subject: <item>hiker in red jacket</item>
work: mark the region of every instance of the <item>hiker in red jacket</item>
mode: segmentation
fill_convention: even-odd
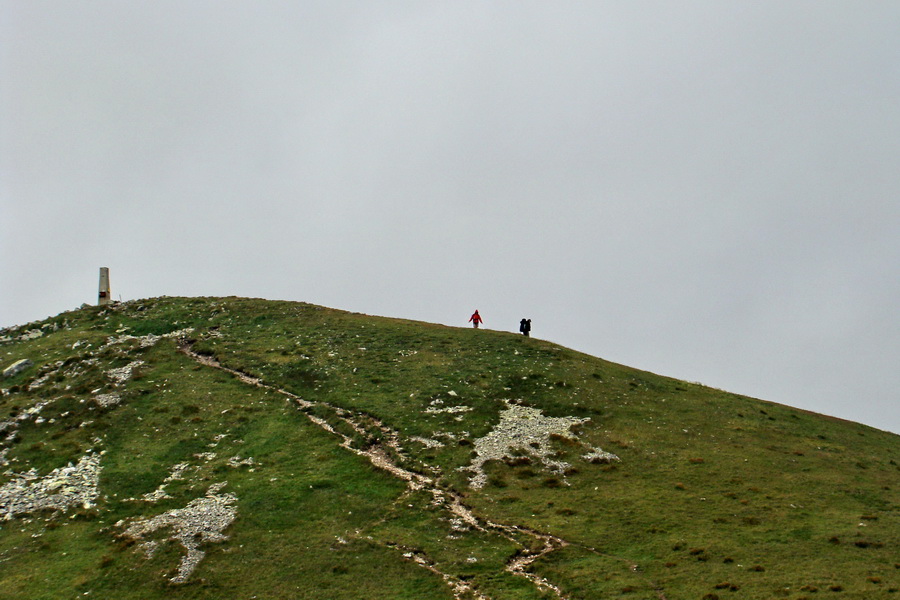
[[[474,314],[470,317],[469,322],[472,322],[475,329],[479,328],[479,323],[484,322],[479,314],[478,310],[475,310]]]

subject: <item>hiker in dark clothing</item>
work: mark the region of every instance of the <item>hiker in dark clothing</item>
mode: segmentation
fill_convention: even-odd
[[[527,319],[523,318],[520,323],[520,332],[526,337],[530,337],[531,323],[531,319]]]
[[[478,310],[475,310],[474,314],[470,317],[469,322],[473,323],[474,328],[478,328],[480,323],[484,321],[483,320],[479,314]]]

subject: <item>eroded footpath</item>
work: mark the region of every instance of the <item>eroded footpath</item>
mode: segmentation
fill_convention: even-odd
[[[565,540],[548,533],[492,521],[474,513],[472,509],[463,503],[461,496],[442,483],[439,469],[426,465],[417,472],[401,466],[399,458],[405,457],[399,433],[369,415],[357,415],[345,409],[321,402],[308,401],[287,390],[267,384],[255,376],[227,367],[214,358],[194,351],[191,340],[181,339],[179,345],[179,350],[202,365],[229,373],[245,384],[275,392],[283,396],[306,415],[313,423],[340,439],[340,446],[357,455],[366,458],[372,465],[407,483],[407,492],[398,501],[411,492],[423,492],[431,496],[431,507],[448,512],[449,521],[461,524],[460,531],[471,530],[499,535],[519,549],[506,563],[505,568],[510,574],[527,579],[538,590],[564,600],[568,598],[561,587],[531,571],[533,563],[547,555],[571,544]],[[389,544],[401,550],[404,558],[440,576],[449,587],[457,600],[473,598],[484,600],[490,599],[467,581],[449,572],[420,550],[412,550]],[[374,427],[380,432],[379,440],[362,448],[345,430],[356,432],[363,440]],[[313,413],[312,409],[324,407],[333,417],[334,424]],[[510,418],[526,411],[508,407],[506,425]],[[480,482],[479,473],[483,460],[474,468],[476,488]],[[608,558],[621,559],[578,545],[586,550]],[[572,424],[568,422],[553,423],[557,430]],[[619,460],[612,454],[603,454],[604,460]],[[658,590],[658,598],[665,600],[664,594]],[[433,472],[435,476],[426,476],[422,472]],[[638,565],[629,565],[634,571]],[[536,417],[528,412],[528,417]]]

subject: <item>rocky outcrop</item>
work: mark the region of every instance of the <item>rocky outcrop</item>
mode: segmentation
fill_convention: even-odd
[[[14,376],[23,371],[34,364],[30,359],[21,359],[3,370],[3,377],[6,378]]]

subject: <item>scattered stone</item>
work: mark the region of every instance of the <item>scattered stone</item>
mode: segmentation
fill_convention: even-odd
[[[191,466],[187,463],[180,463],[173,466],[169,475],[157,489],[151,492],[145,494],[140,498],[146,502],[155,503],[161,500],[173,498],[166,490],[167,484],[185,479],[184,474]],[[127,500],[135,501],[134,497]]]
[[[155,541],[148,541],[142,544],[142,548],[145,553],[145,558],[149,560],[152,558],[159,546],[159,542]]]
[[[180,463],[173,466],[169,476],[164,480],[164,483],[168,483],[174,481],[180,480],[184,480],[184,474],[191,466],[187,463]]]
[[[617,455],[598,449],[592,449],[589,453],[582,455],[582,459],[588,462],[596,464],[602,464],[620,460]]]
[[[108,408],[116,405],[120,403],[121,397],[116,393],[106,393],[104,394],[97,394],[93,396],[93,400],[100,406],[104,408]]]
[[[578,437],[571,431],[571,427],[588,422],[589,418],[563,417],[548,417],[543,415],[539,409],[513,404],[505,400],[507,408],[500,413],[500,421],[494,429],[485,436],[476,440],[474,445],[476,456],[468,467],[461,468],[474,473],[470,480],[470,487],[481,488],[487,483],[487,476],[483,469],[484,464],[491,460],[501,460],[508,457],[511,450],[519,450],[540,460],[549,471],[561,475],[572,465],[563,461],[551,459],[554,450],[550,443],[552,435],[576,441]],[[608,455],[610,460],[619,460],[614,455],[592,448],[593,453]]]
[[[154,503],[164,499],[169,499],[174,498],[165,491],[165,485],[163,485],[158,488],[152,492],[143,495],[142,499],[147,502]]]
[[[470,433],[471,432],[464,430],[457,433],[448,431],[437,431],[432,433],[432,438],[443,438],[451,442],[460,439],[465,439],[470,437]]]
[[[464,406],[452,406],[440,408],[433,406],[426,408],[424,412],[431,414],[441,414],[439,413],[453,414],[467,412],[472,411],[474,407],[462,405]]]
[[[5,369],[4,368],[3,374],[4,378],[11,377],[19,373],[32,366],[33,366],[33,362],[29,359],[22,359],[17,361]]]
[[[237,468],[244,466],[251,466],[256,464],[253,458],[251,457],[245,459],[241,459],[240,456],[234,456],[229,458],[227,464],[232,467]]]
[[[437,448],[445,446],[443,443],[437,440],[416,436],[410,437],[411,442],[412,441],[420,443],[426,448]]]
[[[0,433],[10,432],[2,443],[8,444],[12,442],[16,435],[16,432],[20,424],[26,421],[40,419],[39,414],[45,407],[55,401],[56,398],[51,399],[39,402],[20,413],[16,416],[0,423]]]
[[[52,372],[44,375],[36,379],[28,385],[28,391],[32,391],[38,389],[44,385],[49,381],[51,377],[54,373]]]
[[[46,407],[56,400],[55,398],[53,399],[47,400],[39,402],[22,413],[18,418],[21,421],[25,420],[29,418],[36,417]]]
[[[161,529],[171,528],[172,535],[166,540],[180,543],[187,552],[180,561],[177,574],[169,580],[173,583],[185,583],[206,553],[199,548],[203,543],[220,543],[228,539],[222,532],[234,521],[237,515],[236,503],[238,498],[232,493],[219,494],[225,483],[219,483],[210,487],[205,497],[194,499],[185,508],[174,509],[152,518],[140,518],[131,522],[122,535],[135,540],[141,540],[145,536]],[[151,541],[142,542],[140,546],[149,558],[157,548],[159,542]],[[121,521],[116,525],[124,526],[125,522]]]
[[[464,533],[471,530],[471,525],[465,522],[466,521],[459,517],[453,517],[450,519],[451,529],[451,535],[455,533]]]
[[[104,349],[110,346],[119,344],[130,341],[137,341],[140,348],[146,348],[154,346],[159,340],[163,339],[180,338],[190,334],[195,330],[192,328],[187,328],[161,335],[150,334],[143,336],[122,335],[118,337],[111,336],[107,339],[107,343],[100,349]]]
[[[119,386],[132,377],[133,370],[139,366],[144,364],[144,361],[136,360],[126,365],[116,369],[112,369],[106,372],[107,376],[111,379]]]
[[[36,470],[32,469],[24,473],[14,474],[14,479],[0,487],[0,520],[10,520],[16,517],[46,509],[62,511],[75,507],[91,508],[99,494],[98,486],[100,471],[100,453],[89,453],[81,458],[77,464],[56,469],[43,478],[39,477]]]

